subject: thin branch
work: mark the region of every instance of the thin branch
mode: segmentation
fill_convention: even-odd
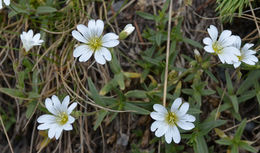
[[[165,71],[164,84],[163,99],[163,106],[166,106],[166,101],[167,87],[168,71],[169,56],[170,44],[170,39],[171,25],[171,21],[172,17],[171,19],[172,11],[172,0],[170,1],[169,12],[168,27],[167,45],[166,54],[166,62]]]

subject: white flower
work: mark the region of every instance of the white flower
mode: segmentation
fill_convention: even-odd
[[[193,123],[191,123],[195,121],[195,117],[191,115],[187,114],[186,114],[189,108],[189,104],[185,101],[182,105],[182,100],[181,98],[177,98],[173,103],[171,107],[171,110],[167,111],[167,109],[163,106],[159,104],[154,104],[153,109],[154,107],[155,112],[153,112],[149,115],[155,120],[152,124],[151,127],[151,131],[155,131],[155,135],[158,137],[165,135],[165,139],[167,143],[171,143],[173,139],[174,143],[179,143],[181,139],[180,133],[177,127],[177,126],[185,130],[190,130],[194,128],[195,127]]]
[[[241,54],[241,56],[238,56],[239,61],[238,62],[234,62],[233,65],[236,68],[240,66],[241,62],[243,62],[249,65],[255,65],[256,62],[258,62],[258,58],[253,54],[256,54],[256,51],[249,49],[255,44],[247,43],[241,48],[241,38],[238,36],[234,36],[236,37],[236,41],[234,42],[233,46],[240,50]]]
[[[20,36],[20,37],[22,41],[24,49],[25,47],[26,52],[27,52],[34,46],[40,45],[45,41],[41,40],[40,39],[40,33],[38,33],[33,36],[33,30],[29,30],[28,32],[23,32]]]
[[[64,130],[68,131],[73,129],[72,125],[71,124],[75,121],[74,117],[73,117],[70,115],[73,110],[77,105],[77,103],[75,102],[73,103],[68,107],[70,100],[69,96],[66,96],[61,104],[60,101],[57,96],[54,95],[50,98],[52,99],[48,98],[45,101],[45,105],[47,109],[51,114],[49,114],[41,115],[37,120],[37,122],[42,123],[36,128],[39,130],[45,130],[49,129],[48,134],[48,136],[51,140],[55,135],[56,140],[59,138],[63,130]]]
[[[238,57],[236,56],[240,56],[240,51],[236,48],[232,46],[235,40],[235,36],[231,35],[231,31],[229,30],[224,30],[220,35],[219,39],[217,39],[218,37],[218,31],[216,27],[212,25],[207,30],[211,38],[207,37],[203,39],[203,42],[206,46],[204,48],[206,52],[217,54],[219,58],[222,63],[233,64],[233,62],[238,62]]]
[[[104,28],[104,24],[102,20],[90,20],[88,23],[88,28],[84,25],[81,24],[76,26],[78,31],[74,30],[72,32],[72,36],[76,39],[84,44],[79,45],[74,51],[73,54],[74,57],[79,57],[79,61],[82,62],[86,62],[92,55],[94,52],[94,57],[98,64],[105,64],[107,60],[108,61],[111,61],[112,57],[110,52],[107,48],[115,47],[119,44],[118,37],[119,36],[114,33],[108,33],[103,36],[102,33]]]
[[[9,6],[10,4],[10,0],[0,0],[0,8],[1,10],[3,8],[3,4],[2,4],[4,1],[5,5]],[[2,1],[3,1],[3,2],[2,3]]]

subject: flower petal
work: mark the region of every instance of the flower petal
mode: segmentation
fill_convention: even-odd
[[[207,45],[211,45],[213,43],[211,39],[208,37],[207,37],[203,39],[203,43]]]
[[[116,40],[120,37],[114,33],[108,33],[104,35],[102,39],[102,42],[107,42],[111,40]]]
[[[72,32],[72,36],[77,40],[81,42],[86,43],[88,42],[78,31],[74,30]]]
[[[117,40],[109,40],[111,41],[103,42],[102,46],[109,48],[117,46],[119,43],[119,41]]]
[[[161,126],[162,122],[163,121],[154,121],[151,126],[151,131],[153,132]]]
[[[93,53],[94,52],[88,49],[87,52],[83,53],[80,57],[79,60],[80,62],[84,62],[88,61],[91,56],[92,56]],[[85,49],[85,51],[86,51],[86,50]]]
[[[78,57],[85,53],[87,48],[88,48],[87,45],[81,45],[77,47],[76,47],[73,53],[74,58],[75,57]]]
[[[94,57],[97,62],[97,63],[102,64],[102,65],[106,63],[106,61],[104,57],[102,55],[100,51],[96,51],[94,54]]]
[[[77,25],[77,30],[82,34],[84,38],[88,41],[91,36],[91,33],[88,27],[82,24],[78,24],[80,25]]]
[[[194,128],[195,127],[193,123],[182,121],[181,120],[177,122],[177,125],[181,128],[185,130],[190,130]]]
[[[68,121],[69,125],[70,124],[74,123],[75,119],[75,118],[70,115],[69,114]]]
[[[65,124],[63,127],[64,130],[69,131],[73,129],[72,125],[70,124]]]
[[[53,105],[53,103],[51,99],[50,98],[46,98],[45,103],[45,105],[48,111],[53,114],[56,115],[57,115],[57,113]]]
[[[150,114],[151,118],[155,119],[153,120],[157,120],[161,121],[165,120],[165,116],[166,114],[155,112],[151,112]]]
[[[52,101],[54,105],[54,107],[56,110],[60,110],[61,106],[61,103],[59,99],[56,95],[54,95],[50,98],[52,98]]]
[[[165,139],[168,144],[170,144],[172,141],[174,136],[174,132],[172,127],[169,127],[165,134]]]
[[[103,47],[102,47],[100,51],[102,56],[108,61],[111,61],[112,57],[110,52],[107,48]]]
[[[40,115],[42,116],[38,117],[37,122],[40,123],[55,123],[56,121],[56,117],[52,115],[46,114],[44,115]]]
[[[255,45],[251,43],[247,43],[243,46],[242,50],[247,50],[254,46]]]
[[[63,129],[59,127],[56,129],[55,136],[56,140],[58,140],[61,135],[61,134],[63,130]]]
[[[204,50],[209,53],[214,53],[215,52],[212,47],[212,45],[208,46],[206,46],[205,45]]]
[[[173,141],[178,144],[180,142],[181,138],[180,133],[177,127],[178,126],[174,126],[172,127],[173,133]]]
[[[55,136],[56,130],[58,127],[56,124],[53,124],[51,128],[49,129],[48,133],[48,137],[51,139]]]
[[[194,122],[196,119],[193,115],[187,114],[184,115],[184,116],[180,118],[180,120],[190,122]]]
[[[213,42],[217,40],[218,35],[218,31],[216,27],[214,25],[210,25],[210,28],[207,29],[208,33],[210,36]]]
[[[229,30],[224,30],[220,35],[220,36],[218,40],[221,44],[222,43],[226,41],[230,41],[227,39],[231,36],[232,32]]]
[[[176,98],[178,99],[175,99],[171,107],[171,112],[176,112],[179,108],[182,103],[182,99],[180,98]]]
[[[163,122],[161,122],[161,124],[155,132],[155,135],[158,137],[160,137],[164,135],[168,129],[169,127],[169,125]]]
[[[189,108],[189,103],[186,102],[182,104],[178,112],[178,115],[181,116],[186,114]]]
[[[77,104],[76,102],[75,102],[71,104],[68,109],[68,114],[69,114],[76,108]]]
[[[62,104],[63,109],[67,109],[68,105],[69,105],[70,99],[69,95],[68,95],[63,99]]]
[[[44,123],[45,124],[41,124],[36,128],[39,130],[46,130],[50,128],[50,124]]]
[[[6,6],[10,5],[10,0],[4,0],[5,5],[8,5]]]
[[[98,37],[102,35],[101,34],[103,33],[104,26],[104,22],[101,20],[97,20],[96,23],[96,33]]]
[[[90,21],[89,19],[88,26],[88,27],[91,33],[91,37],[96,36],[96,21],[92,19]]]
[[[235,40],[233,44],[233,46],[240,50],[241,46],[241,38],[239,36],[235,36]]]
[[[153,107],[154,110],[161,113],[165,114],[168,113],[168,112],[164,106],[160,104],[154,104]]]
[[[241,64],[241,62],[239,60],[238,62],[234,62],[233,64],[234,68],[236,68],[240,66]]]

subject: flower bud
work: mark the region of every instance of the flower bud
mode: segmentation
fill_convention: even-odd
[[[127,24],[124,29],[119,35],[120,39],[124,39],[132,33],[135,29],[135,27],[131,24]]]

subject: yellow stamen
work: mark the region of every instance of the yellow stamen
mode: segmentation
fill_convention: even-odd
[[[169,125],[173,125],[176,124],[177,120],[178,122],[178,119],[175,113],[171,112],[167,112],[169,113],[167,114],[165,119],[166,121]]]
[[[223,48],[216,40],[212,45],[212,47],[216,54],[221,54],[222,52]]]
[[[66,124],[68,120],[68,116],[66,112],[61,112],[57,117],[57,122],[61,125],[62,125]]]
[[[102,46],[102,41],[100,37],[94,37],[90,39],[88,44],[91,50],[95,52],[95,51],[100,49]]]

